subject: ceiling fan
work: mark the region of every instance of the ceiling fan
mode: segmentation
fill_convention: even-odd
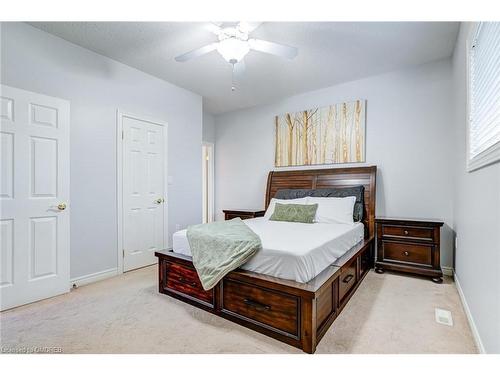
[[[176,62],[184,62],[211,52],[217,50],[224,59],[233,66],[233,76],[241,74],[245,68],[243,59],[250,50],[266,53],[289,59],[293,59],[297,56],[298,52],[297,48],[273,42],[248,37],[250,33],[260,26],[261,22],[241,22],[228,26],[221,24],[209,23],[209,30],[218,37],[218,41],[204,46],[175,57]],[[235,90],[234,83],[231,90]]]

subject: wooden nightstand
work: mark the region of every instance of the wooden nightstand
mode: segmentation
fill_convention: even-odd
[[[239,217],[242,219],[246,219],[260,217],[264,216],[265,210],[242,209],[241,209],[235,209],[231,210],[223,210],[223,211],[225,215],[225,220],[229,220],[234,218]]]
[[[375,219],[376,224],[377,242],[377,258],[375,264],[375,272],[382,273],[386,270],[391,270],[423,275],[431,277],[434,282],[441,283],[443,274],[440,265],[440,229],[444,223],[437,220],[427,220],[379,217]]]

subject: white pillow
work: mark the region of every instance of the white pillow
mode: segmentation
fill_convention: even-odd
[[[315,222],[322,223],[345,223],[354,224],[353,215],[354,206],[356,199],[354,196],[340,198],[336,197],[307,197],[307,204],[318,204],[318,208],[316,212]]]
[[[266,211],[264,217],[268,219],[269,219],[274,212],[276,203],[289,204],[307,204],[307,197],[303,197],[305,198],[287,199],[280,199],[272,198]]]

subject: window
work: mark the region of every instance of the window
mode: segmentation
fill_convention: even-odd
[[[468,144],[468,170],[471,171],[500,160],[500,22],[481,22],[473,24],[468,42],[468,101],[469,105]]]

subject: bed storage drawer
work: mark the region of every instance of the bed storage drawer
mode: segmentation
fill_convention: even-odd
[[[360,270],[359,275],[360,278],[364,276],[365,273],[369,271],[369,269],[373,267],[372,251],[370,247],[368,247],[368,248],[364,250],[362,254],[359,257]]]
[[[413,243],[404,243],[383,241],[383,252],[384,260],[414,263],[424,265],[432,266],[432,245],[419,244]]]
[[[339,278],[339,302],[342,302],[343,299],[348,293],[355,285],[357,281],[357,263],[355,258],[350,264],[341,274]]]
[[[214,293],[213,289],[205,291],[202,286],[195,269],[191,267],[179,264],[169,262],[165,262],[165,273],[164,288],[169,291],[182,295],[187,298],[212,306],[214,306]]]
[[[293,337],[299,337],[299,310],[300,304],[297,296],[290,295],[251,285],[228,279],[224,279],[222,286],[222,294],[221,309],[225,313],[253,323],[265,328],[280,332]]]

